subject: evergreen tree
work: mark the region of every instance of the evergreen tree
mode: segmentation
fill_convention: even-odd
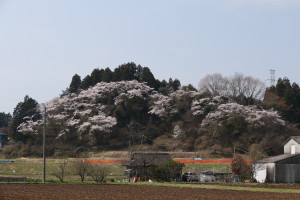
[[[139,82],[146,82],[148,86],[149,86],[155,89],[156,90],[158,90],[159,84],[158,86],[157,82],[152,73],[148,67],[141,67],[140,64],[137,68],[137,77]]]
[[[81,77],[79,75],[75,74],[73,77],[69,87],[69,93],[78,93],[81,87]]]
[[[111,82],[112,80],[113,73],[110,69],[110,68],[107,67],[103,72],[101,78],[102,81],[105,82]]]
[[[90,88],[88,87],[92,86],[92,79],[90,75],[87,75],[82,81],[81,85],[82,89],[85,89],[83,90]]]
[[[284,109],[281,108],[277,110],[282,111],[284,111],[285,112],[281,112],[282,116],[283,116],[288,120],[292,122],[300,122],[300,90],[299,85],[295,83],[291,84],[288,78],[282,78],[284,79],[279,78],[277,83],[275,87],[271,87],[268,91],[274,93],[283,99],[285,104],[289,107]]]
[[[276,94],[280,97],[284,97],[284,93],[285,87],[284,80],[283,80],[280,78],[279,78],[276,85],[275,90]]]
[[[91,83],[92,85],[90,86],[93,86],[100,82],[101,82],[102,72],[103,74],[103,69],[101,70],[98,68],[96,68],[96,70],[95,68],[91,74]]]
[[[116,81],[123,81],[138,80],[137,75],[137,67],[135,63],[131,62],[131,63],[124,64],[119,66],[119,67],[114,70],[114,76],[113,80]]]
[[[182,89],[182,90],[189,91],[197,91],[197,90],[193,85],[189,84],[187,86],[183,86]]]
[[[20,124],[30,119],[26,118],[27,117],[28,117],[34,121],[42,118],[41,114],[38,111],[38,102],[35,100],[26,95],[23,102],[19,102],[15,108],[13,114],[13,118],[11,126],[11,137],[16,141],[21,141],[26,142],[30,137],[29,135],[25,135],[19,132],[18,131],[17,129]]]
[[[3,112],[0,112],[0,128],[3,127],[8,127],[8,123],[9,123],[12,117],[9,112],[8,114],[7,114]]]
[[[178,90],[180,88],[181,84],[179,80],[177,79],[175,79],[172,84],[172,87],[174,91]]]

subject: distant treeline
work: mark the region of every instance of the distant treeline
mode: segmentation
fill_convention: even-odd
[[[148,67],[143,67],[132,62],[120,65],[113,71],[110,70],[110,68],[100,69],[98,68],[94,69],[90,75],[88,75],[81,80],[81,77],[77,74],[74,75],[70,84],[69,88],[63,91],[63,95],[70,93],[77,93],[81,90],[89,89],[88,88],[95,85],[100,82],[108,82],[127,81],[136,80],[139,82],[145,82],[149,87],[153,88],[163,94],[167,94],[173,91],[178,90],[181,85],[180,80],[176,79],[169,78],[168,83],[165,79],[161,81],[155,78],[151,71]]]
[[[289,79],[287,78],[282,78],[284,79],[279,78],[276,85],[271,87],[267,89],[264,100],[263,101],[263,105],[267,108],[272,108],[280,112],[281,116],[287,121],[299,123],[300,121],[300,89],[298,84],[297,83],[293,83],[291,84]]]

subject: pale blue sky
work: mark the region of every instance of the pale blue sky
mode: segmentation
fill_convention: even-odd
[[[48,101],[57,96],[68,86],[73,75],[77,73],[83,78],[95,68],[102,68],[109,67],[113,70],[118,65],[129,62],[134,62],[150,68],[156,78],[161,79],[178,78],[183,85],[190,83],[197,87],[199,80],[206,75],[217,72],[227,75],[232,75],[238,72],[258,78],[264,81],[269,78],[269,69],[276,69],[276,77],[287,77],[293,82],[300,83],[300,0],[105,0],[0,0],[0,64],[1,82],[0,111],[12,113],[14,108],[27,94],[41,103]]]

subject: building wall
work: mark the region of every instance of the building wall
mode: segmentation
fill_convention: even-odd
[[[290,154],[291,152],[291,146],[294,145],[295,145],[295,151],[296,155],[298,153],[300,153],[300,144],[295,141],[294,139],[290,139],[284,146],[284,153],[286,154]]]
[[[300,183],[300,164],[276,164],[276,183]]]
[[[273,183],[276,181],[275,176],[276,175],[275,170],[275,163],[267,163],[267,173],[266,182],[270,182]]]
[[[265,163],[256,163],[253,165],[254,171],[253,177],[257,182],[261,183],[265,183],[266,182],[267,174],[267,164]]]

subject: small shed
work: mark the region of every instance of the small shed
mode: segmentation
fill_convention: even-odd
[[[126,166],[127,170],[125,171],[129,172],[127,174],[128,177],[135,177],[133,176],[140,177],[146,176],[148,175],[148,171],[150,167],[155,167],[163,165],[166,162],[172,160],[172,159],[168,153],[133,153],[130,160],[122,163],[123,166]]]

